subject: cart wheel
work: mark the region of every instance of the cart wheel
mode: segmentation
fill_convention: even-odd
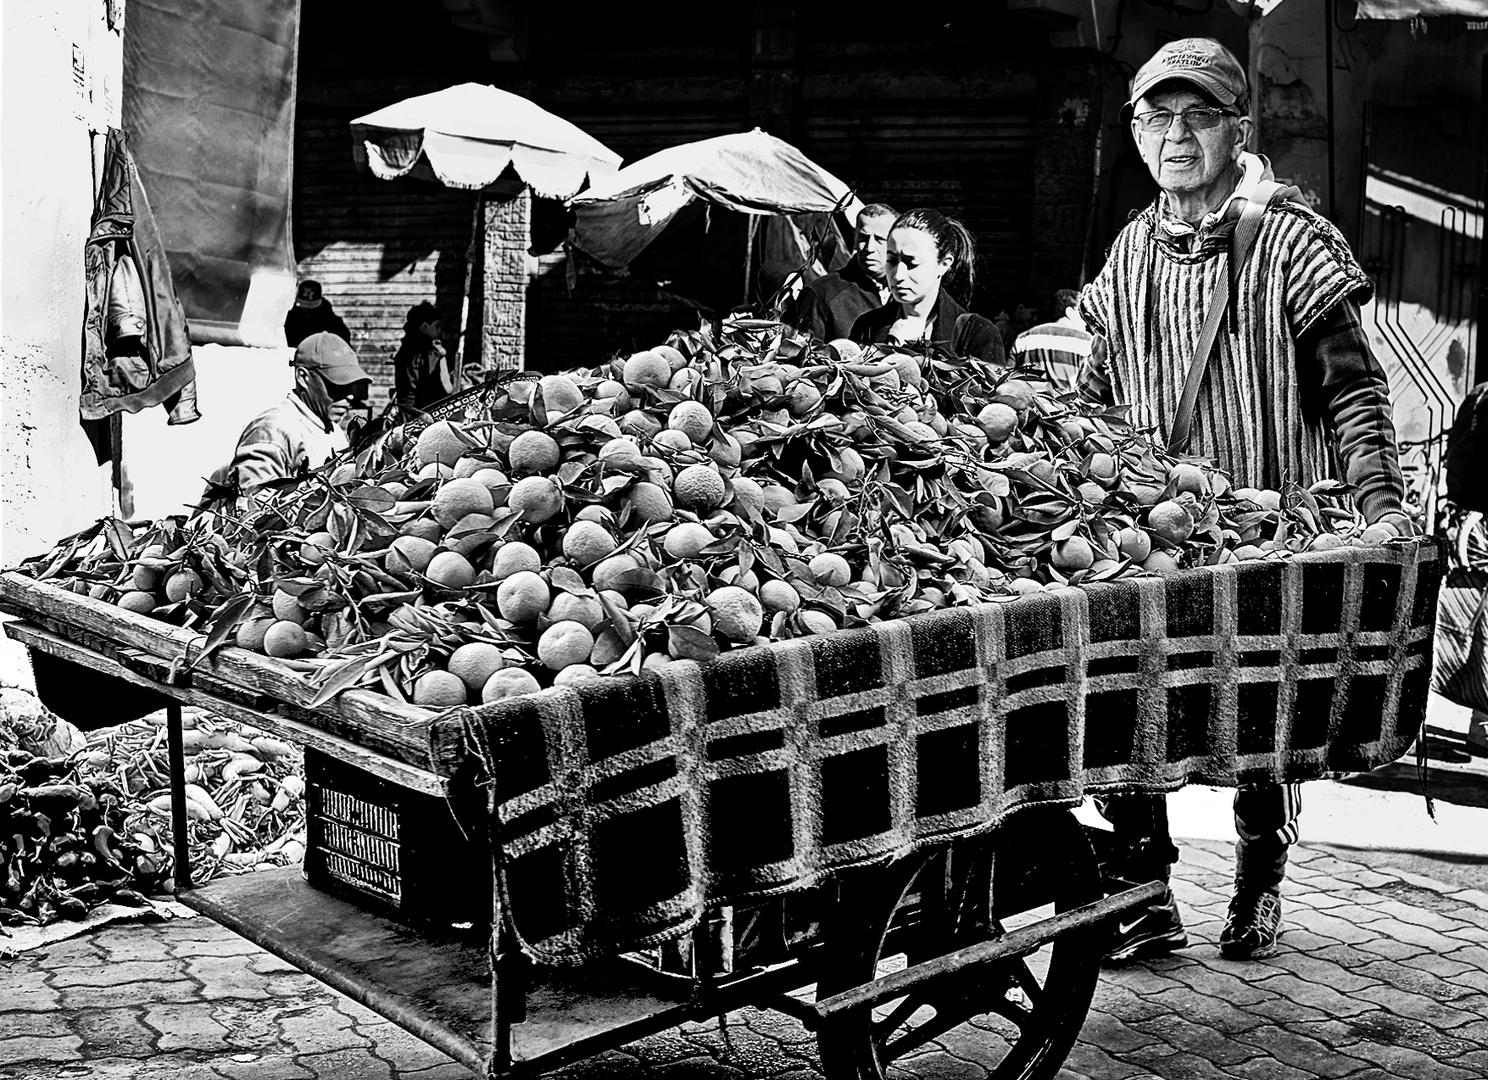
[[[885,973],[1000,935],[1012,929],[1100,899],[1103,893],[1097,862],[1077,820],[1067,811],[1037,810],[1018,813],[1007,828],[879,869],[874,880],[844,883],[818,985],[818,999],[845,991]],[[1002,1058],[989,1074],[995,1080],[1034,1080],[1055,1076],[1077,1037],[1094,994],[1109,928],[1099,925],[1064,934],[1029,956],[932,978],[902,997],[825,1022],[817,1033],[824,1070],[832,1080],[880,1080],[895,1073],[893,1063],[973,1018],[989,1052]]]

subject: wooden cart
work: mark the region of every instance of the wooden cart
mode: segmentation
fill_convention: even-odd
[[[1338,588],[1321,599],[1342,612],[1330,627],[1307,626],[1307,601],[1279,602],[1279,634],[1247,634],[1246,581],[1231,567],[1138,584],[1129,599],[1143,626],[1139,665],[1102,664],[1124,653],[1100,631],[1071,639],[1079,615],[1126,598],[1096,589],[911,619],[824,639],[740,651],[705,667],[683,664],[667,684],[648,675],[659,708],[753,694],[749,681],[778,665],[782,688],[804,663],[823,695],[829,667],[853,649],[882,651],[886,673],[880,688],[842,692],[855,717],[871,704],[903,719],[899,748],[962,729],[982,740],[970,774],[981,778],[982,795],[953,813],[936,804],[922,831],[846,845],[840,861],[799,868],[743,897],[694,890],[697,911],[644,941],[677,937],[691,947],[593,949],[605,912],[592,910],[573,963],[536,963],[551,953],[512,906],[512,831],[543,808],[500,796],[501,768],[488,775],[491,932],[386,912],[352,893],[314,888],[296,866],[189,885],[180,705],[195,704],[290,740],[396,790],[459,804],[462,767],[470,764],[470,715],[435,714],[354,689],[311,711],[307,685],[285,664],[229,647],[193,667],[201,637],[14,573],[0,576],[0,603],[10,637],[85,674],[157,693],[167,708],[179,899],[487,1075],[542,1071],[679,1024],[749,1005],[783,1011],[817,1033],[824,1067],[833,1078],[881,1078],[893,1062],[973,1018],[1001,1058],[994,1077],[1050,1077],[1057,1072],[1085,1020],[1113,919],[1161,894],[1157,881],[1107,898],[1089,842],[1068,809],[1089,789],[1169,790],[1187,780],[1303,779],[1398,758],[1409,744],[1423,712],[1439,552],[1429,543],[1371,560],[1346,553],[1319,560],[1328,572],[1304,579],[1302,568],[1284,566],[1282,595],[1312,596],[1335,577]],[[1175,711],[1160,745],[1148,731],[1118,731],[1116,713],[1086,725],[1101,693],[1155,695],[1175,710],[1206,685],[1213,703],[1196,730],[1217,745],[1194,749]],[[751,712],[752,733],[786,731],[782,749],[744,756],[752,763],[797,754],[779,767],[795,779],[819,780],[821,757],[802,769],[800,731],[827,732],[818,704],[783,692],[777,709]],[[666,740],[624,752],[654,772],[655,746],[670,745],[697,775],[718,775],[713,748],[751,735],[716,709],[692,728],[672,715]],[[1283,687],[1269,751],[1258,751],[1238,687],[1259,685],[1249,655],[1272,657]],[[568,687],[504,715],[532,733],[584,722],[580,698]],[[1211,598],[1217,624],[1188,651],[1171,636],[1195,605],[1184,578]],[[614,785],[615,771],[585,778],[550,747],[554,789],[572,803],[583,784]],[[1320,734],[1297,718],[1325,680],[1333,691]],[[1081,675],[1080,688],[1060,697],[1040,670],[1055,662]],[[1058,744],[1072,767],[1014,773]],[[897,668],[893,648],[922,643],[920,667]],[[1194,677],[1195,659],[1205,647],[1216,655],[1209,684]],[[708,839],[685,835],[688,860],[708,861]],[[1149,625],[1161,589],[1175,601],[1165,623]],[[685,801],[699,794],[682,774],[664,782]],[[969,648],[968,677],[939,654]],[[1049,734],[1050,700],[1070,724]],[[783,948],[745,948],[750,932]],[[1344,635],[1330,660],[1320,640]],[[740,949],[723,948],[731,918]],[[592,798],[575,829],[592,824]],[[1178,659],[1154,668],[1152,655]]]

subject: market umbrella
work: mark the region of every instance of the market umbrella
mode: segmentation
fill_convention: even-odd
[[[482,231],[492,232],[487,203],[498,203],[521,193],[524,187],[539,197],[565,201],[595,179],[617,171],[621,157],[570,122],[517,95],[484,84],[464,83],[436,92],[412,97],[351,121],[354,160],[380,179],[391,180],[410,175],[450,187],[484,192],[476,201],[464,290],[461,296],[460,341],[467,339],[472,265],[485,256],[487,246],[478,242]],[[491,360],[486,336],[481,334],[480,365],[485,368]],[[453,382],[457,390],[463,380],[462,364],[456,360]],[[518,355],[516,365],[526,362]]]
[[[757,128],[749,132],[721,136],[672,147],[637,161],[602,179],[570,201],[576,215],[573,244],[612,270],[625,270],[686,209],[699,202],[750,215],[793,215],[842,211],[852,220],[862,205],[849,186],[805,156],[798,148]]]
[[[486,84],[467,83],[404,100],[351,121],[354,158],[379,178],[389,180],[411,174],[435,180],[454,189],[483,189],[496,182],[508,168],[539,197],[568,200],[586,183],[614,173],[620,167],[620,156],[568,121],[519,96]]]

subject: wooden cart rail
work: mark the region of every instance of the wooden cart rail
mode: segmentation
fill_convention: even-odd
[[[432,711],[400,702],[382,694],[352,687],[312,710],[308,707],[315,693],[291,664],[227,645],[200,660],[206,636],[12,571],[0,574],[0,609],[61,640],[76,643],[126,669],[148,667],[148,657],[164,663],[148,675],[156,686],[185,690],[197,689],[214,699],[226,715],[236,715],[232,709],[246,709],[261,717],[273,713],[308,730],[315,730],[361,746],[381,756],[448,777],[461,758],[458,725],[442,726]]]
[[[92,672],[155,692],[164,700],[193,705],[259,729],[300,746],[332,754],[377,777],[418,792],[441,796],[448,794],[448,779],[329,734],[321,728],[281,714],[272,699],[260,696],[245,705],[241,688],[202,673],[172,674],[170,663],[144,651],[101,643],[98,649],[79,643],[76,631],[69,638],[25,622],[9,621],[4,624],[6,635],[23,645]]]
[[[950,952],[924,963],[914,965],[835,995],[817,1000],[813,1009],[824,1021],[844,1012],[875,1006],[905,994],[917,986],[941,974],[972,971],[978,967],[1028,955],[1064,934],[1101,924],[1131,909],[1154,901],[1167,891],[1166,883],[1152,881],[1101,900],[1012,931],[995,939]]]

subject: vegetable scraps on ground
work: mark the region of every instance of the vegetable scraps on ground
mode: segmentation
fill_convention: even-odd
[[[81,919],[103,902],[141,907],[149,896],[171,892],[173,865],[164,713],[84,734],[48,713],[30,693],[7,688],[0,695],[0,925],[46,925],[59,919]],[[183,710],[188,826],[193,882],[300,861],[304,848],[305,810],[301,755],[293,746],[232,722],[189,709]]]

